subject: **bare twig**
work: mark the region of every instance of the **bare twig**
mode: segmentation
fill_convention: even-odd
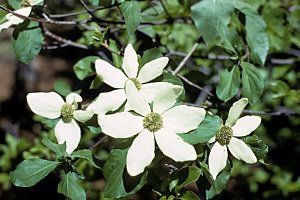
[[[195,43],[192,48],[189,52],[179,64],[177,68],[174,70],[172,74],[175,75],[178,73],[185,64],[187,61],[191,56],[196,49],[199,43]]]
[[[104,136],[97,142],[92,146],[89,148],[90,150],[94,149],[109,137],[106,135]]]
[[[171,15],[169,13],[162,0],[159,0],[164,10],[164,11],[167,15],[169,19],[173,19]]]
[[[262,111],[250,110],[243,110],[243,113],[255,115],[261,115],[278,116],[300,116],[300,113],[295,112],[290,110],[285,109],[280,111],[266,112]]]

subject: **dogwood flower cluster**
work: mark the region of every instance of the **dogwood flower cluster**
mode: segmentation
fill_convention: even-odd
[[[91,119],[94,114],[98,115],[98,123],[103,133],[114,138],[133,138],[133,142],[129,148],[126,159],[126,167],[129,175],[134,176],[143,173],[146,167],[150,165],[155,156],[155,148],[158,147],[164,155],[178,162],[192,161],[197,159],[197,153],[194,147],[183,140],[180,136],[196,129],[205,118],[206,111],[202,108],[178,104],[177,100],[184,87],[165,82],[151,82],[161,75],[168,62],[168,58],[164,57],[158,58],[147,63],[139,68],[138,56],[130,43],[125,50],[122,69],[118,69],[104,60],[98,59],[95,63],[95,68],[97,73],[107,85],[111,86],[114,90],[99,94],[98,98],[88,106],[85,110],[79,109],[82,99],[80,95],[73,93],[69,94],[65,100],[54,92],[44,93],[46,92],[31,93],[27,94],[27,101],[31,110],[36,114],[49,119],[59,119],[54,130],[58,144],[66,143],[66,151],[70,154],[78,147],[81,137],[81,133],[79,124]],[[225,124],[221,126],[216,136],[208,142],[214,143],[209,156],[209,170],[214,179],[225,166],[228,158],[227,146],[233,156],[248,163],[253,163],[257,161],[256,157],[249,147],[237,137],[247,136],[260,125],[260,118],[256,116],[246,116],[238,119],[242,111],[249,102],[244,98],[233,104],[229,112],[228,118]]]

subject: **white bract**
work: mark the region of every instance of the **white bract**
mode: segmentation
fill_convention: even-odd
[[[183,87],[173,85],[157,93],[157,94],[153,101],[153,105],[152,110],[150,106],[140,94],[133,81],[127,81],[125,89],[129,104],[137,114],[133,114],[127,111],[109,115],[98,115],[98,122],[101,127],[103,132],[108,135],[115,138],[128,138],[137,135],[128,151],[126,160],[128,173],[132,176],[135,176],[143,172],[145,168],[151,163],[155,155],[155,140],[163,154],[178,162],[189,161],[195,160],[197,156],[196,152],[193,146],[183,141],[181,137],[177,134],[186,133],[197,128],[198,126],[203,120],[205,116],[205,110],[203,109],[184,105],[174,106],[178,97],[182,93]]]
[[[77,103],[82,102],[81,96],[75,93],[72,93],[67,96],[65,102],[60,95],[54,92],[38,92],[36,93],[29,93],[27,96],[27,101],[30,108],[34,113],[40,116],[50,119],[55,119],[60,118],[58,122],[55,127],[55,135],[59,144],[66,142],[66,149],[67,153],[71,154],[77,147],[80,141],[81,135],[81,131],[79,126],[74,119],[81,122],[84,122],[88,120],[92,117],[93,113],[90,111],[77,110],[78,106]]]
[[[211,143],[216,142],[213,146],[209,155],[209,170],[214,180],[217,176],[225,167],[227,162],[228,154],[227,147],[233,156],[238,159],[246,162],[251,164],[257,162],[257,158],[251,149],[241,140],[237,138],[249,135],[252,132],[259,126],[261,122],[261,118],[258,116],[245,116],[239,119],[241,113],[248,103],[248,98],[243,98],[233,104],[229,111],[228,117],[225,124],[221,126],[218,134],[209,141]]]
[[[18,17],[10,13],[5,16],[5,17],[7,21],[3,22],[5,23],[0,24],[0,32],[4,29],[6,29],[13,25],[17,25],[23,22],[25,20],[23,19]],[[32,8],[33,7],[25,7],[14,11],[14,12],[23,16],[28,17],[30,15]]]
[[[125,49],[123,62],[122,67],[123,71],[113,66],[107,62],[100,59],[96,60],[95,65],[96,71],[103,81],[115,89],[113,91],[100,94],[96,101],[93,102],[88,108],[88,110],[93,110],[95,114],[104,114],[109,111],[113,111],[117,109],[125,102],[127,98],[125,94],[125,84],[127,80],[132,80],[134,83],[138,91],[142,96],[147,103],[153,101],[154,97],[158,91],[173,85],[170,83],[164,82],[160,82],[146,83],[161,75],[168,62],[169,58],[165,57],[158,58],[147,63],[139,70],[138,56],[130,43]],[[127,102],[125,106],[126,110],[130,110],[130,106]]]

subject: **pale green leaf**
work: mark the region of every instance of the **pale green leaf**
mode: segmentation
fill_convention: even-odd
[[[75,64],[73,68],[76,75],[78,79],[82,80],[94,74],[95,73],[94,64],[97,59],[99,59],[99,57],[95,56],[89,56],[80,60]]]

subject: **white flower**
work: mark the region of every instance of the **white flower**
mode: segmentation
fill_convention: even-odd
[[[163,154],[178,162],[195,160],[197,156],[196,152],[193,146],[183,141],[178,134],[188,132],[197,128],[204,118],[205,116],[205,110],[201,108],[197,108],[184,105],[174,106],[178,97],[181,94],[183,87],[173,85],[159,92],[153,101],[153,108],[142,98],[133,82],[131,81],[127,81],[126,86],[126,95],[128,96],[128,100],[134,111],[140,115],[133,114],[127,111],[109,115],[98,115],[98,122],[101,127],[103,132],[108,135],[115,138],[128,138],[137,135],[128,151],[126,163],[127,163],[127,171],[131,176],[135,176],[143,172],[146,166],[148,166],[152,161],[155,155],[155,140]]]
[[[1,24],[0,25],[0,32],[4,29],[8,28],[13,25],[17,25],[23,22],[25,20],[23,19],[22,19],[10,13],[5,16],[7,20],[7,21]],[[33,7],[25,7],[14,11],[15,13],[28,17],[30,15],[32,8]]]
[[[100,94],[96,101],[93,102],[88,108],[88,110],[93,110],[95,114],[104,114],[109,111],[113,111],[119,108],[126,100],[125,90],[124,90],[126,81],[131,79],[134,83],[139,92],[142,96],[148,103],[152,101],[158,91],[170,86],[173,84],[165,82],[161,82],[147,83],[161,75],[168,62],[169,58],[165,57],[158,58],[147,63],[139,70],[139,66],[137,54],[130,43],[125,49],[123,62],[122,67],[123,71],[113,66],[107,62],[100,59],[96,60],[95,65],[97,74],[100,76],[105,83],[116,89],[110,92]],[[125,106],[126,110],[130,110],[130,106],[127,102]]]
[[[60,118],[58,122],[55,127],[55,135],[59,144],[66,142],[66,149],[67,153],[71,154],[77,147],[80,141],[81,135],[81,131],[79,126],[74,119],[78,121],[83,122],[88,120],[92,117],[93,113],[90,111],[76,110],[78,106],[77,103],[82,102],[81,96],[75,93],[69,94],[66,98],[66,103],[61,96],[54,92],[38,92],[36,93],[29,93],[27,96],[27,101],[30,108],[34,113],[38,115],[49,119],[53,119]]]
[[[209,141],[209,143],[217,142],[213,146],[209,155],[209,170],[214,180],[215,180],[220,171],[222,171],[225,167],[227,162],[228,154],[227,147],[233,156],[238,159],[246,162],[251,164],[257,162],[257,158],[250,148],[241,140],[237,138],[249,135],[253,131],[259,126],[261,122],[261,118],[258,116],[245,116],[239,119],[241,113],[248,103],[248,98],[243,98],[233,104],[229,111],[228,117],[225,124],[221,126],[218,134]]]

